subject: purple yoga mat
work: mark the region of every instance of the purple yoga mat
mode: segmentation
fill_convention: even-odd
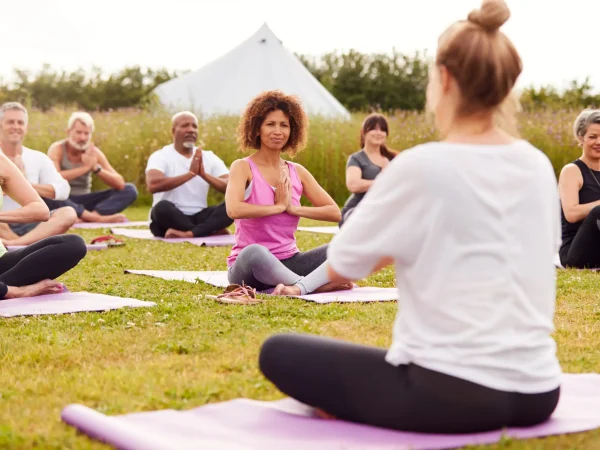
[[[106,244],[86,244],[87,250],[104,250],[108,249],[109,246]],[[11,251],[21,249],[26,247],[28,246],[22,245],[18,246],[8,246],[5,248],[9,251]]]
[[[302,227],[298,227],[298,230],[301,231],[317,233],[330,234],[336,234],[340,231],[338,226],[322,226],[308,227],[304,227],[300,226]]]
[[[454,435],[440,435],[394,431],[337,420],[325,420],[315,417],[311,409],[290,399],[274,402],[264,402],[242,399],[209,405],[186,411],[167,410],[129,414],[120,416],[107,416],[81,405],[73,404],[62,409],[62,420],[91,437],[123,450],[188,449],[234,450],[247,449],[276,450],[437,450],[496,443],[505,435],[515,439],[524,439],[586,431],[600,427],[600,374],[564,374],[559,405],[550,420],[540,425],[527,428],[513,428],[482,433]]]
[[[71,228],[78,229],[93,229],[110,228],[133,227],[140,226],[144,226],[149,227],[149,221],[126,221],[128,222],[112,223],[84,222],[75,223]]]
[[[10,317],[28,315],[37,315],[60,314],[89,311],[101,311],[115,309],[123,307],[146,307],[155,306],[155,302],[150,302],[129,298],[125,298],[101,294],[82,292],[65,292],[58,294],[53,294],[34,297],[14,299],[9,299],[0,301],[0,317]]]
[[[180,243],[185,242],[200,246],[231,246],[235,244],[235,235],[219,235],[194,238],[169,238],[171,239],[160,238],[153,236],[149,229],[138,229],[116,228],[111,230],[111,234],[140,239],[157,240],[172,243]]]
[[[368,287],[355,287],[351,290],[328,292],[330,293],[319,293],[293,297],[321,304],[337,302],[367,302],[390,301],[397,300],[398,296],[397,288]],[[229,285],[228,279],[226,271],[173,271],[148,270],[125,270],[125,273],[150,276],[167,280],[173,280],[190,282],[194,283],[199,280],[217,287],[225,287]],[[270,294],[271,290],[261,293],[266,294]]]

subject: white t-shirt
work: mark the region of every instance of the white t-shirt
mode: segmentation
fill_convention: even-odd
[[[45,153],[24,147],[22,147],[22,157],[26,178],[31,184],[50,185],[54,188],[55,193],[54,200],[64,200],[68,198],[70,193],[70,185],[60,174],[56,169],[51,159]],[[17,209],[21,206],[5,194],[3,202],[2,211],[8,211]]]
[[[210,185],[198,175],[187,182],[172,190],[153,194],[153,206],[163,199],[171,202],[186,215],[193,215],[207,207],[207,197]],[[190,169],[191,157],[187,158],[176,151],[172,143],[155,152],[151,155],[147,163],[146,172],[150,170],[159,170],[168,177],[174,177],[188,173]],[[202,150],[202,159],[205,172],[215,177],[220,177],[229,173],[227,166],[220,158],[211,151]]]
[[[559,201],[555,174],[547,157],[524,140],[508,145],[481,145],[430,143],[400,153],[380,175],[329,246],[328,258],[333,270],[347,278],[358,279],[368,276],[382,257],[394,257],[399,308],[393,331],[393,340],[385,360],[394,365],[411,363],[499,390],[524,393],[540,393],[554,390],[560,383],[560,368],[556,355],[556,344],[552,337],[555,306],[556,275],[553,259],[561,243]]]

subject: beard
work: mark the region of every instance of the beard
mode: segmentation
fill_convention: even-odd
[[[71,146],[76,149],[80,151],[84,151],[88,149],[90,145],[91,141],[91,139],[83,143],[78,143],[72,139],[70,138],[69,137],[68,141]]]
[[[182,145],[186,148],[189,149],[193,150],[195,147],[195,143],[191,141],[184,141]]]

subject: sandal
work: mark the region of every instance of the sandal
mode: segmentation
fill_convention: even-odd
[[[121,239],[116,238],[112,235],[107,235],[105,236],[101,236],[94,239],[91,242],[92,246],[94,244],[104,243],[109,247],[123,246],[126,243]]]
[[[214,299],[222,303],[251,305],[261,303],[263,302],[263,300],[256,298],[256,289],[244,284],[241,285],[237,284],[232,284],[227,287],[223,293],[216,296],[212,295],[206,295],[205,297]]]

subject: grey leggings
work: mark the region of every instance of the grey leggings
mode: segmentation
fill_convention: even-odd
[[[257,244],[251,244],[243,249],[236,258],[235,262],[228,270],[229,283],[240,284],[244,283],[260,291],[269,289],[281,283],[287,286],[295,285],[299,287],[303,296],[310,293],[329,282],[325,265],[327,249],[327,244],[305,252],[297,253],[291,257],[280,261],[264,246]]]

